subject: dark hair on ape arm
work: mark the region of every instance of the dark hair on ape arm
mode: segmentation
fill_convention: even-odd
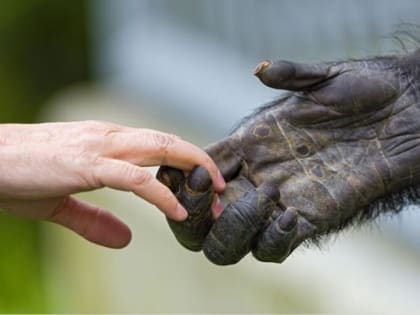
[[[386,214],[398,214],[406,207],[412,205],[420,205],[420,185],[405,188],[400,191],[381,197],[375,200],[369,205],[363,208],[352,216],[339,223],[339,225],[328,230],[321,234],[315,235],[305,241],[305,245],[314,244],[320,248],[322,242],[329,236],[334,233],[350,227],[358,227],[364,223],[371,222]]]
[[[272,108],[277,106],[285,101],[290,98],[294,94],[291,92],[285,92],[280,96],[273,100],[253,110],[254,111],[250,114],[245,116],[241,119],[234,125],[229,133],[229,134],[233,134],[235,132],[244,124],[249,120],[257,116],[261,113]]]
[[[347,218],[338,225],[320,234],[315,235],[305,241],[305,245],[314,244],[320,248],[322,241],[332,234],[346,228],[359,226],[364,223],[370,222],[385,214],[396,214],[400,212],[407,206],[420,204],[420,185],[417,186],[408,187],[396,192],[379,198],[350,217]],[[287,92],[282,96],[254,110],[254,112],[240,120],[234,128],[233,127],[232,133],[236,131],[241,125],[250,119],[271,108],[277,106],[291,97],[294,94]]]
[[[395,214],[399,213],[406,207],[410,205],[420,205],[420,185],[405,188],[397,192],[381,197],[374,201],[369,205],[357,212],[352,216],[344,220],[337,226],[325,231],[321,234],[315,235],[305,241],[303,245],[315,245],[320,247],[322,242],[329,236],[334,233],[349,227],[357,227],[365,223],[374,221],[379,217],[386,214]],[[408,54],[420,48],[420,25],[402,22],[396,26],[396,30],[389,36],[398,44],[400,49],[396,54]],[[291,92],[285,92],[279,97],[256,109],[250,114],[241,119],[232,129],[230,133],[234,133],[242,125],[250,119],[254,118],[263,112],[284,102],[295,94]],[[380,59],[385,57],[376,57]]]
[[[412,23],[404,22],[400,22],[395,26],[395,30],[389,36],[395,43],[396,42],[400,49],[397,53],[401,53],[401,51],[406,54],[412,52],[412,51],[420,48],[420,25]]]

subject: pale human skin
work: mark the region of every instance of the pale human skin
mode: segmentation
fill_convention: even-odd
[[[202,165],[209,171],[215,191],[219,192],[223,191],[225,183],[212,159],[200,148],[174,135],[148,129],[134,128],[101,121],[83,121],[79,122],[28,124],[0,124],[0,209],[18,217],[51,221],[74,231],[88,240],[101,245],[113,248],[123,248],[131,241],[131,232],[127,225],[111,213],[104,209],[77,199],[72,194],[106,187],[131,192],[159,208],[168,217],[178,221],[186,219],[187,213],[169,189],[154,178],[145,167],[150,166],[167,165],[188,171],[197,165]]]

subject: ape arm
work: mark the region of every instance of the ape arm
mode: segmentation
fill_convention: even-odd
[[[189,249],[202,250],[212,262],[223,265],[236,263],[250,251],[260,261],[281,262],[301,243],[341,229],[356,219],[364,219],[377,215],[375,205],[382,199],[396,194],[410,200],[416,199],[420,172],[418,161],[420,157],[420,118],[419,89],[420,52],[408,55],[307,65],[283,61],[262,63],[257,67],[256,74],[269,87],[293,91],[287,96],[259,109],[251,116],[246,118],[230,136],[206,148],[220,169],[228,184],[225,192],[220,195],[226,209],[217,220],[213,221],[210,208],[213,197],[208,176],[204,170],[196,169],[186,180],[182,174],[168,175],[175,170],[162,168],[158,175],[176,194],[190,212],[190,218],[184,223],[170,223],[179,241]]]

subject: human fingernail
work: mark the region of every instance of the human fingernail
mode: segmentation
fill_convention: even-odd
[[[224,178],[219,170],[218,169],[217,178],[217,192],[222,192],[225,188],[226,184]]]
[[[212,208],[214,219],[216,219],[220,216],[224,209],[224,207],[221,201],[220,202],[220,198],[216,195],[213,202],[212,207]]]
[[[178,220],[183,221],[188,218],[188,213],[186,209],[180,204],[178,203],[175,214]]]

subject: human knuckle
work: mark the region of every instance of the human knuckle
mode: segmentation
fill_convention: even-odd
[[[148,172],[144,170],[140,169],[136,167],[127,167],[125,172],[127,177],[131,184],[135,186],[142,186],[147,184],[151,182],[153,179],[152,175]]]
[[[70,158],[76,163],[83,166],[89,167],[95,165],[99,160],[99,152],[95,148],[95,147],[91,141],[87,139],[78,139],[75,145],[70,153]]]
[[[54,208],[52,210],[47,216],[46,219],[47,219],[54,222],[61,214],[61,223],[65,225],[66,225],[69,219],[69,217],[63,214],[66,210],[67,212],[71,203],[71,197],[67,196]]]
[[[76,139],[79,147],[83,150],[89,150],[103,148],[105,144],[109,142],[110,138],[111,140],[117,131],[118,133],[118,128],[105,122],[101,121],[91,120],[93,121],[86,121],[82,123],[77,131]]]
[[[177,201],[174,195],[167,189],[162,189],[162,190],[159,194],[159,198],[155,201],[155,205],[162,209],[171,210],[175,210],[175,209],[177,202]]]
[[[105,127],[101,128],[100,128],[96,125],[92,123],[86,123],[82,125],[78,131],[77,139],[78,139],[80,143],[79,142],[80,147],[85,148],[90,148],[101,140],[101,131],[105,129]]]
[[[109,125],[106,121],[98,120],[87,120],[86,122],[86,126],[89,128],[99,130],[109,127]]]
[[[104,186],[102,179],[101,171],[106,164],[103,158],[99,156],[96,156],[88,155],[86,163],[88,163],[88,167],[84,167],[85,172],[83,172],[82,176],[88,183],[92,187],[99,188]]]
[[[203,158],[203,165],[206,166],[207,170],[210,171],[214,170],[214,165],[215,167],[214,161],[207,155],[206,154]]]
[[[177,142],[177,138],[175,135],[162,133],[154,133],[153,135],[153,139],[154,143],[158,148],[159,150],[166,151],[169,147],[173,145],[176,140]]]
[[[169,134],[169,136],[170,136],[175,140],[177,140],[180,141],[184,139],[180,136],[173,134]]]
[[[162,194],[161,192],[162,200],[163,200],[169,203],[170,202],[175,202],[176,200],[176,199],[172,192],[165,186],[163,188]]]
[[[96,120],[86,120],[88,121],[83,121],[79,126],[79,133],[84,134],[100,134],[104,132],[111,127],[106,123],[107,122]]]

